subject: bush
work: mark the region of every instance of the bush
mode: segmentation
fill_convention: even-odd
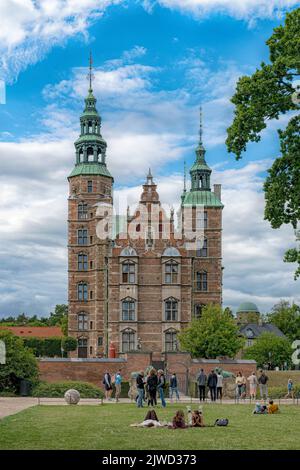
[[[64,350],[64,351],[68,352],[69,351],[73,351],[77,349],[77,342],[76,338],[65,336],[62,340],[62,346]]]
[[[101,399],[105,396],[102,390],[93,384],[85,382],[69,381],[64,382],[60,382],[52,383],[41,382],[33,389],[32,396],[36,397],[57,398],[63,398],[66,391],[70,389],[76,389],[80,394],[81,398],[94,398]]]
[[[24,338],[24,342],[25,346],[31,349],[36,357],[61,357],[62,353],[61,352],[61,347],[62,339],[54,337],[55,338],[46,338],[44,339],[40,338],[33,337],[29,338]]]
[[[4,330],[0,332],[0,340],[4,341],[6,348],[6,363],[0,366],[0,390],[3,394],[18,393],[20,389],[20,383],[22,379],[27,380],[32,384],[38,383],[38,369],[37,360],[29,349],[25,347],[22,339],[14,335],[9,331]]]
[[[272,398],[276,399],[283,398],[286,396],[287,392],[287,388],[285,387],[269,387],[268,390],[269,397]],[[300,387],[299,385],[295,385],[297,386],[294,386],[294,397],[296,398],[300,398]]]

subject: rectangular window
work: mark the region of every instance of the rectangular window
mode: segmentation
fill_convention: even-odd
[[[176,332],[167,332],[165,335],[165,347],[167,352],[174,352],[178,350]]]
[[[88,193],[94,192],[93,191],[93,181],[88,181],[87,190],[88,188]]]
[[[83,219],[87,219],[88,216],[87,205],[86,203],[79,203],[78,208],[78,219],[82,220]]]
[[[203,240],[199,240],[199,242],[197,244],[197,257],[207,257],[208,255],[208,243],[206,238]]]
[[[88,330],[88,316],[85,314],[83,313],[78,315],[78,330],[82,331],[87,330]]]
[[[171,262],[166,263],[165,268],[165,283],[168,284],[176,284],[178,281],[178,264],[173,261],[169,261]]]
[[[177,321],[178,315],[178,302],[175,300],[171,300],[171,299],[165,301],[165,321]]]
[[[98,338],[98,347],[102,347],[103,343],[103,338],[104,337],[100,336]]]
[[[122,352],[127,352],[135,350],[135,336],[134,332],[124,332],[122,335]]]
[[[93,269],[93,261],[90,261],[90,269]]]
[[[88,237],[88,230],[86,229],[79,229],[78,232],[78,244],[81,245],[87,245]]]
[[[78,284],[78,300],[83,301],[87,301],[88,299],[88,287],[86,283],[82,283]]]
[[[197,210],[196,221],[196,229],[206,229],[208,225],[208,215],[207,211],[202,211]]]
[[[78,270],[81,271],[87,271],[88,267],[88,256],[84,254],[79,254],[78,257]]]
[[[131,284],[135,283],[135,265],[134,263],[124,262],[122,265],[122,282]]]
[[[125,321],[134,321],[135,319],[135,302],[131,300],[126,300],[122,302],[122,320]]]
[[[90,299],[93,299],[93,291],[90,291]]]
[[[206,305],[202,304],[196,304],[194,308],[194,318],[198,319],[201,318],[203,307]]]
[[[208,277],[206,272],[197,272],[196,277],[196,286],[198,291],[207,291],[208,287]]]

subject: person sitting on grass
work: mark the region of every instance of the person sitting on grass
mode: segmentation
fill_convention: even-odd
[[[276,403],[275,405],[273,400],[269,400],[269,405],[268,403],[267,410],[268,414],[274,414],[279,412],[279,408],[277,404]]]
[[[172,423],[169,427],[173,429],[183,429],[188,427],[185,422],[184,413],[182,410],[178,410],[175,415],[172,421]]]
[[[257,402],[255,406],[255,409],[253,410],[253,414],[267,414],[267,407],[264,402],[263,399],[261,402]]]
[[[198,410],[194,410],[192,414],[192,422],[191,426],[194,427],[205,427],[202,411]]]

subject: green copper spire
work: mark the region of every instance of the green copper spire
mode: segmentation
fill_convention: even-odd
[[[210,191],[210,179],[211,169],[207,164],[205,159],[205,155],[206,151],[204,147],[202,139],[203,137],[202,109],[200,105],[200,114],[199,137],[199,141],[198,145],[196,149],[196,159],[190,171],[191,179],[191,184],[192,190],[203,190]]]
[[[83,112],[80,117],[80,136],[74,143],[76,151],[76,162],[75,167],[70,176],[71,177],[80,174],[97,174],[109,177],[111,176],[106,166],[106,151],[107,145],[101,134],[101,118],[97,110],[96,105],[97,101],[93,94],[92,81],[94,77],[92,71],[92,64],[93,62],[91,53],[90,52],[89,63],[89,72],[87,76],[89,83],[88,93],[85,99],[85,107]]]

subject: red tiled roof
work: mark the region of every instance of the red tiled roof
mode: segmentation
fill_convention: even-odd
[[[0,329],[5,329],[10,331],[17,336],[22,337],[37,337],[42,338],[55,337],[59,337],[63,336],[63,334],[60,327],[55,326],[51,327],[42,327],[10,326],[0,326]]]

